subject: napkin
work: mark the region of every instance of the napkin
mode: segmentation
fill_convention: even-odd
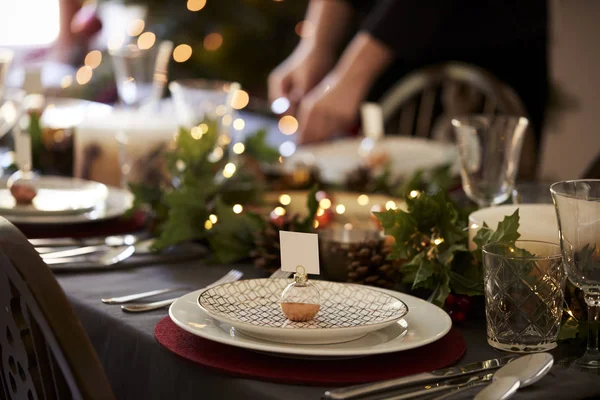
[[[596,399],[600,398],[600,386],[598,383],[598,376],[592,372],[583,372],[575,369],[556,366],[555,365],[547,375],[535,384],[525,388],[520,389],[512,398],[516,400],[536,400],[540,399],[565,400],[573,400]],[[459,391],[454,395],[447,398],[454,400],[463,400],[472,399],[484,386],[480,386],[471,389]]]

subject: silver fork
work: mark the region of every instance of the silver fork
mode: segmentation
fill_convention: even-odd
[[[126,312],[133,312],[131,313],[149,311],[159,309],[167,306],[173,303],[173,302],[179,298],[173,298],[149,303],[134,303],[126,305],[122,305],[121,309]],[[224,276],[210,285],[205,288],[213,287],[222,284],[239,280],[243,275],[243,273],[237,270],[233,269]]]

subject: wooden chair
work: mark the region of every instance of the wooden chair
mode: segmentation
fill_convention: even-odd
[[[427,67],[406,76],[384,94],[379,102],[382,108],[387,133],[431,138],[435,140],[454,141],[450,120],[456,116],[470,114],[501,114],[527,116],[525,108],[514,90],[483,69],[467,64],[456,62],[450,62]],[[522,150],[519,174],[520,178],[533,179],[536,173],[537,157],[535,138],[530,127]]]
[[[110,400],[114,399],[109,383],[93,348],[71,305],[52,273],[22,233],[4,219],[0,217],[0,399],[95,399]]]

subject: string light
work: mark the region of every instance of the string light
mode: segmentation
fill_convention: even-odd
[[[316,215],[319,216],[323,216],[325,212],[326,211],[322,208],[320,206],[317,210]]]
[[[442,238],[437,238],[433,241],[435,245],[439,245],[443,243],[444,241],[444,239]]]
[[[190,132],[191,135],[193,139],[197,140],[201,139],[204,134],[200,128],[201,127],[193,127]]]
[[[206,0],[188,0],[187,5],[188,10],[194,12],[200,11],[200,10],[204,8],[206,4]]]
[[[216,112],[217,116],[224,116],[227,110],[225,105],[222,104],[216,107]]]
[[[224,115],[221,122],[223,126],[227,126],[231,125],[232,121],[232,119],[231,115]]]
[[[226,146],[230,144],[231,143],[231,139],[228,135],[224,134],[223,134],[219,136],[218,140],[218,144],[222,146]]]
[[[239,142],[235,144],[234,144],[233,148],[233,152],[236,154],[242,154],[245,150],[245,146],[243,143]]]
[[[192,47],[186,44],[180,44],[174,49],[173,54],[173,58],[176,62],[181,63],[182,63],[190,59],[192,55]]]
[[[101,63],[102,61],[102,54],[101,52],[97,50],[93,50],[86,55],[84,62],[85,65],[93,69],[97,68]]]
[[[186,166],[185,162],[182,160],[177,160],[176,163],[176,167],[179,172],[183,172],[185,170]]]
[[[419,197],[417,196],[421,193],[420,192],[416,190],[412,190],[411,192],[410,190],[409,196],[410,198],[414,198]]]
[[[86,84],[91,80],[93,73],[92,68],[88,66],[84,66],[80,68],[79,69],[76,74],[76,80],[78,84],[82,85]]]
[[[236,172],[236,168],[235,164],[231,163],[227,163],[224,168],[223,171],[223,176],[227,178],[228,178],[232,177],[235,173]]]
[[[61,88],[65,89],[71,86],[73,82],[73,77],[70,75],[66,75],[68,76],[64,76],[61,81]]]
[[[213,225],[213,224],[210,220],[206,220],[204,226],[206,230],[208,230],[212,229]]]
[[[290,106],[290,100],[285,97],[280,97],[273,101],[271,105],[271,110],[276,114],[282,114],[288,110]]]
[[[203,42],[204,46],[205,49],[209,51],[214,51],[220,48],[223,42],[223,38],[221,34],[217,33],[210,33],[205,37]]]
[[[249,103],[249,95],[246,91],[242,90],[237,90],[233,93],[232,97],[231,102],[232,109],[233,108],[237,110],[240,110],[246,107]]]
[[[313,226],[316,230],[319,226],[319,221],[315,220],[313,222]]]
[[[395,202],[391,200],[390,200],[386,202],[385,206],[386,210],[393,210],[397,207]]]
[[[368,205],[369,201],[369,197],[365,194],[360,194],[357,199],[357,203],[362,206]]]
[[[283,205],[289,205],[291,202],[291,197],[287,194],[283,194],[279,196],[279,203]]]
[[[235,204],[232,209],[235,214],[240,214],[243,210],[243,206],[239,204]]]
[[[294,142],[290,141],[286,141],[279,146],[279,150],[280,154],[284,157],[288,157],[292,155],[296,150],[296,146]]]
[[[128,29],[127,27],[127,32],[129,36],[134,37],[140,35],[144,30],[145,26],[145,22],[141,19],[133,19],[129,24]]]
[[[278,127],[281,132],[286,135],[290,135],[294,134],[297,130],[299,125],[297,120],[294,116],[286,115],[288,116],[284,116],[279,120],[278,125]]]
[[[239,131],[243,130],[245,126],[245,122],[243,119],[239,118],[238,118],[233,121],[233,125],[234,129]]]
[[[209,220],[214,224],[216,224],[218,220],[218,218],[215,214],[211,214],[209,217]]]
[[[283,207],[279,206],[272,211],[278,216],[284,216],[286,214],[286,210]]]
[[[151,32],[145,32],[139,36],[137,43],[138,46],[141,50],[145,50],[149,49],[155,44],[156,38],[155,34]]]
[[[343,215],[346,210],[345,206],[342,204],[338,204],[336,207],[336,212],[341,215],[342,213]]]

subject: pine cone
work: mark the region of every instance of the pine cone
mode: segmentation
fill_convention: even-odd
[[[290,217],[284,216],[276,220],[268,219],[265,228],[255,234],[255,248],[250,255],[256,267],[269,273],[273,273],[281,267],[279,233],[280,230],[289,231],[298,231],[298,224],[299,216]]]
[[[401,262],[394,260],[388,260],[387,257],[392,251],[382,238],[381,240],[370,240],[353,245],[349,251],[348,256],[348,282],[357,283],[385,288],[391,289],[395,287],[396,283],[400,281],[400,271]]]

